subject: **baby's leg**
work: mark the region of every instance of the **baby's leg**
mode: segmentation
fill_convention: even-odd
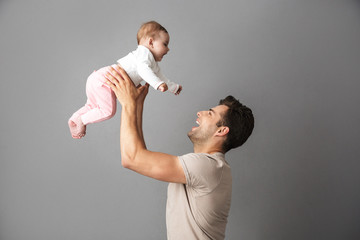
[[[86,132],[86,125],[84,125],[81,119],[81,115],[76,116],[78,117],[73,117],[70,119],[69,119],[68,123],[72,137],[76,139],[79,139],[85,136]]]
[[[116,111],[116,97],[111,89],[105,82],[105,78],[103,74],[106,72],[107,68],[103,68],[95,73],[93,77],[88,79],[86,92],[87,91],[88,100],[86,105],[88,106],[89,110],[85,113],[81,115],[82,124],[86,125],[90,123],[94,123],[103,121],[111,118],[115,115]]]
[[[107,70],[107,67],[106,67],[92,73],[89,77],[86,84],[86,89],[87,101],[86,105],[75,112],[68,122],[69,127],[73,138],[82,138],[86,133],[86,125],[90,123],[94,123],[106,120],[114,116],[116,112],[116,96],[112,91],[109,86],[106,85],[105,80],[104,74]]]

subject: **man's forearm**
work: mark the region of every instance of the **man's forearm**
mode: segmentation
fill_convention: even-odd
[[[146,144],[144,138],[142,124],[143,126],[143,111],[144,101],[140,101],[142,102],[137,103],[136,111],[136,115],[137,129],[140,137],[146,149]]]
[[[138,151],[145,148],[145,144],[142,136],[141,129],[142,129],[141,124],[142,120],[138,120],[142,115],[141,111],[138,112],[138,107],[135,103],[131,104],[122,106],[121,122],[120,131],[121,129],[120,138],[120,143],[121,153],[123,165],[128,165],[129,161],[134,160]],[[141,107],[140,111],[143,108]]]

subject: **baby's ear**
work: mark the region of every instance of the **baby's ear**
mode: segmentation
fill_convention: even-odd
[[[148,45],[152,47],[153,47],[153,41],[154,41],[152,37],[149,37],[147,40]]]

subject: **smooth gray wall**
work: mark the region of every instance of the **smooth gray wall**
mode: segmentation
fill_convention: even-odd
[[[161,64],[164,74],[184,86],[183,93],[177,97],[150,90],[146,104],[144,126],[148,149],[179,155],[192,151],[192,146],[185,133],[195,124],[196,112],[216,105],[220,98],[232,94],[254,110],[256,125],[253,135],[243,147],[232,151],[226,156],[232,167],[234,185],[231,211],[226,234],[228,239],[265,240],[360,239],[360,186],[359,110],[360,94],[360,2],[356,0],[328,0],[140,1],[37,0],[32,1],[2,0],[0,4],[0,102],[1,116],[0,139],[0,240],[35,240],[166,239],[165,212],[167,184],[138,175],[121,167],[119,148],[120,106],[116,116],[111,120],[88,127],[88,135],[82,140],[72,140],[66,123],[71,114],[85,102],[85,84],[87,76],[95,69],[112,63],[136,47],[136,32],[141,23],[151,19],[157,20],[169,30],[171,36],[170,51]]]

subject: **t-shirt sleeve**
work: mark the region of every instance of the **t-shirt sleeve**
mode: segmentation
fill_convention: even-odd
[[[222,162],[217,161],[205,154],[199,154],[191,153],[178,157],[182,165],[186,179],[186,185],[192,188],[196,191],[200,193],[207,193],[212,191],[217,186],[221,179],[222,174],[223,166]]]

